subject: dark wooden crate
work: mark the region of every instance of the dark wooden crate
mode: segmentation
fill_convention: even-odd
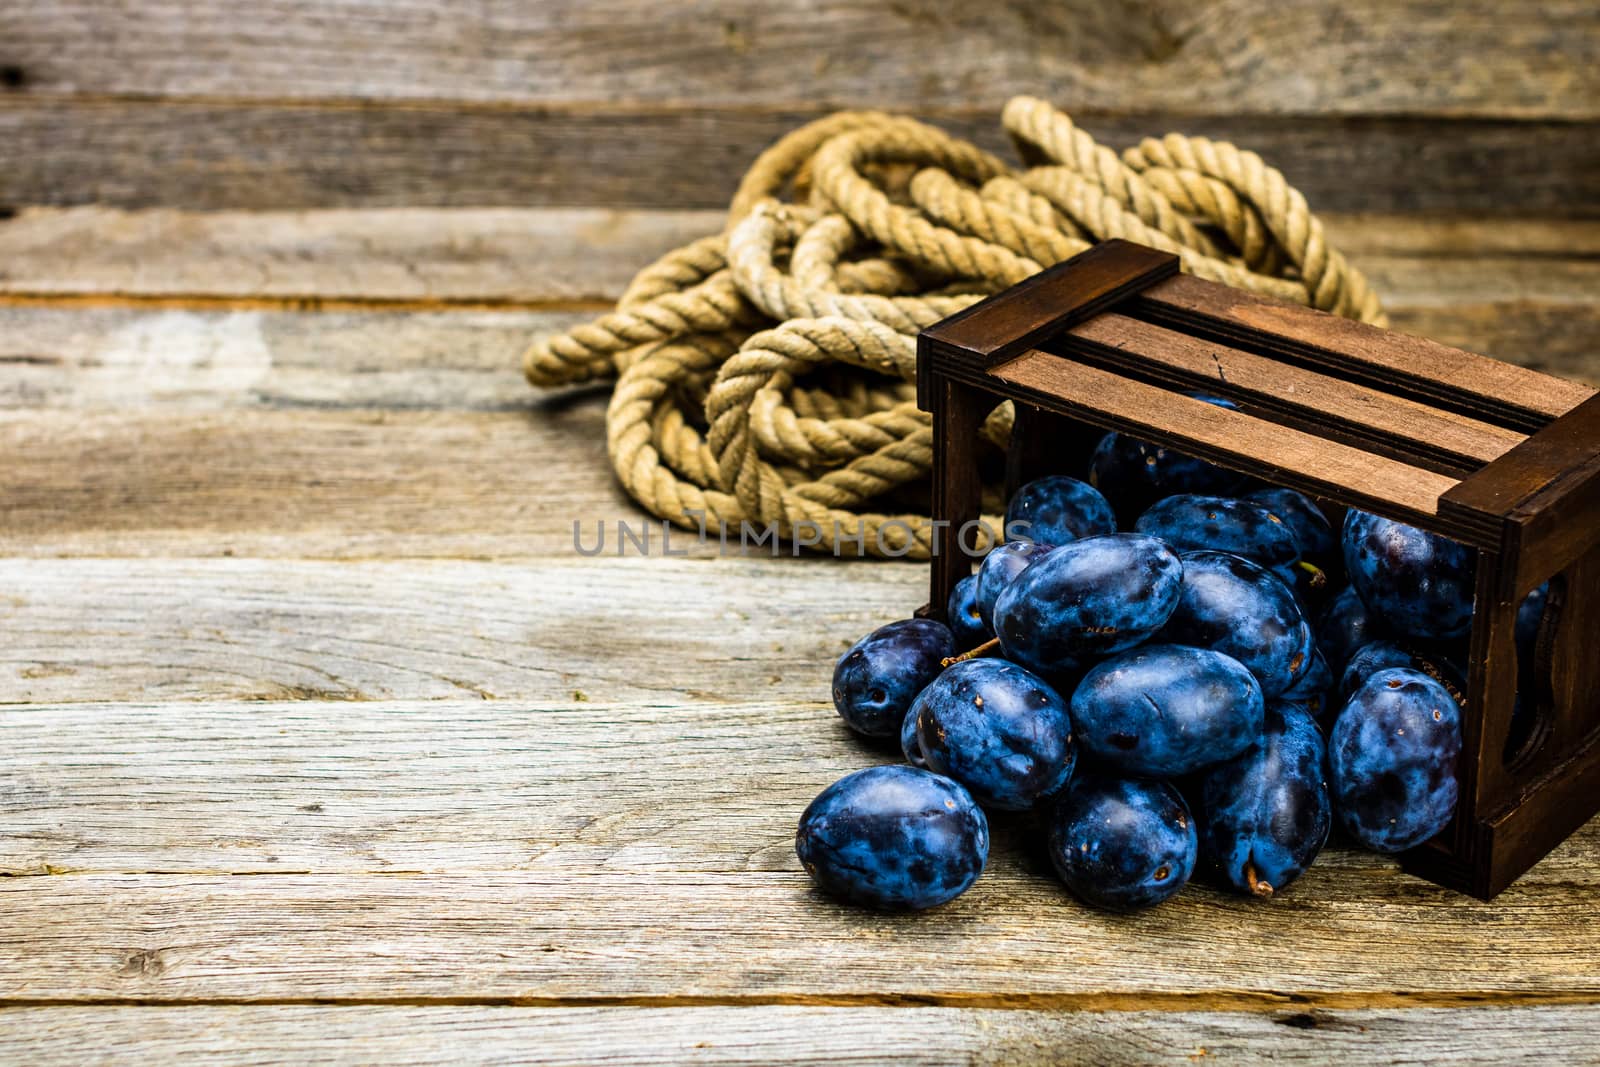
[[[980,517],[979,426],[1000,399],[1012,399],[1017,415],[1007,463],[1007,491],[1038,475],[1067,470],[1105,430],[1121,431],[1277,484],[1404,521],[1466,543],[1477,552],[1476,604],[1470,643],[1460,802],[1452,827],[1402,858],[1406,870],[1488,900],[1600,810],[1600,572],[1600,396],[1585,386],[1445,346],[1181,275],[1176,257],[1128,242],[1109,241],[924,330],[918,345],[918,402],[935,419],[933,518],[953,531]],[[1548,579],[1551,584],[1532,664],[1521,672],[1532,719],[1511,737],[1519,675],[1513,625],[1522,598]],[[933,559],[929,609],[937,615],[971,562],[947,537]],[[1234,401],[1240,410],[1223,409],[1188,395],[1197,390]]]

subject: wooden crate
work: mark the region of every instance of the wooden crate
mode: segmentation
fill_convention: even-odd
[[[1490,899],[1600,810],[1600,658],[1591,649],[1600,625],[1600,397],[1588,386],[1179,274],[1176,257],[1134,244],[1111,240],[935,325],[918,339],[918,396],[935,421],[933,519],[955,530],[979,518],[979,425],[1000,398],[1014,400],[1017,419],[1007,463],[1008,492],[1027,479],[1060,470],[1106,430],[1117,430],[1342,505],[1375,512],[1457,540],[1477,551],[1477,573],[1457,814],[1447,831],[1402,858],[1408,871],[1484,899]],[[1520,680],[1513,626],[1523,597],[1548,580],[1551,585],[1532,664],[1522,670],[1526,721],[1511,736]],[[971,560],[948,539],[932,563],[930,605],[938,612]],[[1192,397],[1195,389],[1236,402],[1232,411]]]

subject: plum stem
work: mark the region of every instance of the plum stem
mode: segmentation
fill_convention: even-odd
[[[1253,862],[1247,861],[1244,868],[1244,873],[1248,889],[1252,895],[1265,899],[1271,898],[1274,891],[1270,883],[1260,880]]]
[[[976,658],[997,654],[1001,646],[998,637],[994,637],[963,653],[942,659],[941,666],[946,668],[957,663]]]
[[[1315,590],[1319,590],[1325,587],[1328,583],[1327,573],[1319,567],[1305,560],[1297,561],[1296,566],[1308,573],[1310,587]]]

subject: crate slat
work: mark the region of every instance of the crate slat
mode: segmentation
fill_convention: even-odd
[[[1240,348],[1324,368],[1395,393],[1487,419],[1511,429],[1533,432],[1594,395],[1594,388],[1433,342],[1262,297],[1180,274],[1144,291],[1121,308],[1129,314]]]
[[[1501,456],[1526,439],[1526,434],[1377,389],[1182,333],[1122,315],[1107,313],[1078,325],[1045,347],[1082,361],[1155,379],[1184,390],[1203,389],[1310,433],[1342,439],[1358,447],[1368,447],[1397,460],[1440,469],[1441,473],[1466,474]]]
[[[1379,509],[1403,511],[1409,521],[1485,547],[1492,546],[1497,528],[1466,515],[1443,518],[1437,512],[1438,497],[1458,484],[1455,478],[1374,454],[1239,411],[1235,411],[1048,352],[1035,349],[993,369],[989,377],[1026,392],[1028,402],[1097,425],[1129,433],[1271,481],[1320,495],[1348,495]]]

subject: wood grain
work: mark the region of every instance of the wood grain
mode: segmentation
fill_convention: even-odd
[[[127,207],[163,206],[199,209],[413,206],[592,206],[672,209],[725,207],[738,179],[761,149],[800,124],[833,111],[831,106],[681,108],[647,104],[564,108],[417,103],[372,107],[359,104],[0,96],[0,137],[7,146],[7,166],[0,170],[0,205],[104,203]],[[1062,95],[1086,130],[1114,148],[1175,131],[1235,142],[1258,153],[1284,173],[1318,211],[1483,215],[1600,217],[1600,121],[1497,119],[1089,111]],[[996,108],[976,112],[918,112],[923,118],[1008,156]],[[842,102],[874,105],[872,97]]]
[[[325,875],[632,872],[647,880],[653,872],[719,874],[793,872],[793,825],[806,804],[826,783],[864,766],[896,758],[895,749],[850,735],[827,701],[828,664],[799,672],[781,697],[718,703],[659,694],[646,705],[558,699],[377,702],[236,702],[16,705],[0,708],[6,747],[0,754],[0,877],[137,873],[214,875],[321,874]],[[1337,845],[1318,858],[1318,877],[1289,895],[1309,907],[1325,894],[1376,901],[1419,888],[1390,858]],[[1600,822],[1563,844],[1520,883],[1534,896],[1600,882]],[[1028,882],[1047,868],[1026,818],[1001,815],[994,819],[996,866],[985,879]]]
[[[1137,321],[1113,312],[1084,323],[1070,330],[1070,340],[1057,341],[1082,359],[1093,356],[1110,367],[1159,368],[1164,380],[1190,389],[1215,390],[1233,399],[1244,398],[1259,410],[1269,410],[1308,431],[1335,437],[1343,430],[1359,436],[1358,444],[1375,442],[1387,446],[1392,457],[1421,463],[1426,453],[1467,471],[1496,458],[1524,440],[1526,435],[1292,365]]]
[[[0,884],[0,1000],[21,1003],[106,997],[162,1001],[464,998],[559,1002],[597,997],[690,1004],[698,1001],[876,1003],[902,998],[970,1006],[1140,1007],[1168,996],[1172,1007],[1374,1006],[1482,1001],[1488,990],[1542,1000],[1600,997],[1600,931],[1586,921],[1595,889],[1599,826],[1585,829],[1493,904],[1479,904],[1398,873],[1392,860],[1337,848],[1270,906],[1193,886],[1164,908],[1135,918],[1108,916],[1074,905],[1050,875],[1027,819],[998,816],[991,865],[974,890],[946,908],[918,916],[876,915],[838,906],[816,895],[792,855],[793,820],[812,794],[843,773],[886,758],[849,739],[828,708],[815,702],[640,704],[584,702],[147,704],[4,708],[4,871]]]
[[[1164,1006],[1160,996],[1181,990],[1185,1006],[1447,1006],[1528,997],[1537,1002],[1600,999],[1600,933],[1591,920],[1595,885],[1515,887],[1487,906],[1412,879],[1351,878],[1333,870],[1313,871],[1294,895],[1269,906],[1199,888],[1134,920],[1084,910],[1049,876],[1005,868],[1020,861],[1008,853],[991,858],[991,875],[946,908],[922,915],[865,914],[819,897],[801,871],[705,873],[594,868],[426,875],[69,875],[0,879],[1,999],[17,1003],[126,997],[143,1001],[482,998],[560,1004],[599,996],[667,1006],[705,1001],[1063,1007]]]
[[[1208,459],[1240,471],[1318,495],[1330,495],[1475,542],[1474,532],[1433,522],[1439,496],[1457,483],[1455,478],[1367,452],[1347,444],[1131,379],[1057,354],[1034,350],[988,372],[1001,395],[1017,398],[1062,415],[1082,419]],[[1155,294],[1180,276],[1146,291]]]
[[[824,560],[638,558],[555,558],[491,563],[447,560],[338,562],[231,559],[0,559],[0,681],[6,701],[478,698],[569,701],[575,691],[596,702],[826,700],[833,659],[854,639],[889,620],[905,617],[924,600],[926,572],[916,565]],[[292,539],[285,552],[304,552]]]
[[[663,250],[720,229],[720,210],[644,210],[423,208],[268,211],[120,210],[106,207],[40,208],[0,221],[0,294],[11,296],[326,303],[330,298],[371,304],[421,302],[538,306],[566,301],[614,300],[635,272]],[[1347,253],[1377,284],[1391,310],[1491,305],[1501,313],[1518,304],[1567,306],[1590,303],[1600,283],[1600,222],[1577,219],[1450,217],[1322,213],[1332,243]]]
[[[1585,0],[1469,0],[1444,7],[1422,0],[1297,0],[1219,0],[1113,5],[1077,0],[1044,8],[1024,0],[1006,0],[977,10],[941,0],[773,5],[751,0],[714,0],[683,9],[652,7],[630,0],[452,5],[439,0],[395,5],[376,0],[348,0],[331,7],[275,0],[243,8],[218,0],[138,11],[82,0],[19,0],[7,9],[0,60],[16,67],[20,92],[304,99],[435,100],[577,106],[610,100],[646,100],[679,107],[836,101],[905,108],[998,107],[1013,93],[1047,91],[1079,107],[1174,111],[1600,117],[1600,14]]]
[[[5,406],[179,403],[205,405],[207,396],[375,406],[514,405],[528,398],[514,367],[530,335],[583,320],[584,312],[536,317],[486,311],[471,315],[271,315],[271,309],[349,305],[372,312],[394,307],[541,307],[615,298],[632,273],[666,246],[717,229],[715,212],[480,211],[468,209],[270,213],[125,212],[86,208],[31,210],[0,224],[0,399]],[[1600,359],[1592,340],[1600,324],[1600,223],[1333,216],[1331,235],[1374,279],[1397,328],[1569,377],[1600,384]],[[266,379],[240,392],[218,365],[243,362],[259,369],[264,346],[272,361]],[[145,318],[94,304],[131,303],[169,314]]]
[[[140,413],[21,412],[0,415],[0,446],[12,461],[0,466],[0,492],[5,496],[0,551],[13,555],[290,555],[339,558],[439,556],[575,556],[572,524],[582,522],[586,547],[596,546],[596,523],[606,523],[608,553],[615,550],[614,523],[659,527],[614,484],[606,455],[602,395],[589,391],[574,402],[542,401],[524,387],[527,397],[506,411],[316,410],[314,402],[271,410],[174,412],[157,407]],[[425,404],[450,385],[438,376],[416,375],[404,386]],[[518,387],[510,380],[497,388],[509,393]],[[681,534],[676,552],[691,539]]]
[[[301,312],[248,307],[198,311],[183,307],[153,309],[141,302],[132,307],[0,306],[0,407],[17,413],[6,430],[19,448],[70,448],[80,435],[61,419],[28,430],[20,412],[44,409],[98,409],[97,428],[107,439],[117,437],[116,421],[129,418],[142,423],[133,433],[159,451],[155,438],[169,432],[207,433],[205,419],[186,427],[167,419],[141,419],[154,411],[239,409],[304,414],[308,444],[335,411],[382,408],[422,426],[424,412],[504,413],[503,458],[481,447],[461,461],[502,469],[528,449],[547,451],[559,439],[575,446],[557,453],[558,466],[586,466],[596,454],[584,435],[602,435],[605,398],[596,391],[545,391],[531,389],[521,371],[520,354],[535,338],[589,321],[596,313],[454,310],[439,312]],[[220,438],[251,433],[252,416],[212,423],[219,451],[230,450]],[[343,420],[349,445],[361,425],[380,425],[370,414]],[[518,480],[514,470],[500,469],[495,477]],[[270,451],[252,458],[275,463]],[[269,418],[268,422],[284,426],[289,418]]]
[[[631,212],[595,209],[330,210],[297,212],[122,211],[88,206],[70,211],[30,210],[0,224],[0,293],[50,296],[73,295],[151,297],[202,303],[208,298],[294,302],[319,307],[340,303],[540,306],[554,304],[609,304],[640,268],[668,250],[719,229],[720,212]]]
[[[1129,304],[1133,315],[1230,343],[1255,345],[1405,395],[1487,417],[1518,429],[1535,430],[1587,399],[1595,391],[1591,387],[1558,379],[1475,353],[1450,348],[1432,340],[1388,332],[1369,324],[1321,313],[1308,308],[1259,298],[1246,292],[1181,274],[1149,289]]]
[[[220,1063],[302,1062],[399,1065],[432,1063],[446,1049],[452,1061],[469,1064],[606,1062],[615,1065],[784,1063],[823,1066],[881,1063],[886,1054],[901,1064],[1052,1065],[1067,1063],[1169,1064],[1173,1062],[1347,1064],[1386,1067],[1396,1063],[1545,1065],[1588,1060],[1600,1052],[1600,1010],[1595,1007],[1277,1011],[1273,1012],[1056,1012],[1023,1010],[766,1007],[680,1009],[254,1005],[250,1006],[0,1008],[0,1046],[37,1067],[75,1067],[85,1061],[137,1056],[163,1062],[195,1060]]]

